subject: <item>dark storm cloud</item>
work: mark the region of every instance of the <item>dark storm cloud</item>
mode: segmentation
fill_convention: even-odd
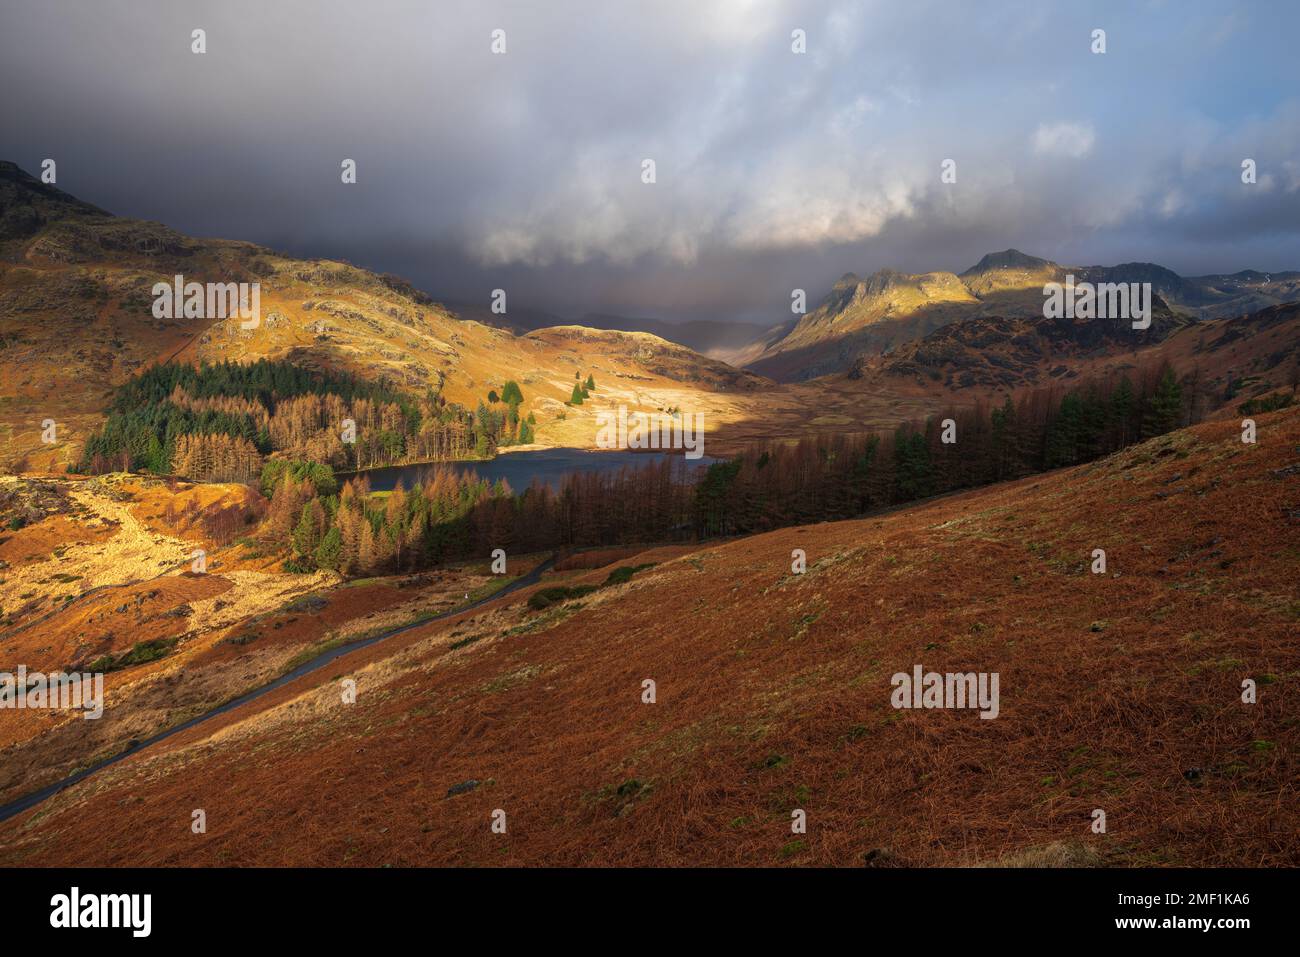
[[[34,171],[47,155],[59,161],[59,186],[115,212],[162,221],[191,234],[250,239],[303,255],[332,256],[408,277],[440,298],[484,300],[495,286],[509,289],[512,303],[564,311],[781,320],[796,285],[816,298],[844,271],[964,269],[987,251],[1013,246],[1075,265],[1153,259],[1185,273],[1300,267],[1300,101],[1290,48],[1300,17],[1295,5],[1242,3],[911,3],[713,2],[606,3],[174,2],[139,0],[22,4],[5,0],[0,78],[6,92],[3,155]],[[355,187],[338,180],[343,158],[359,163]],[[1088,51],[1093,28],[1107,30],[1107,54]],[[1258,184],[1242,185],[1239,164],[1257,160]],[[658,183],[640,183],[642,159],[656,160]],[[808,54],[790,53],[794,28],[807,31]],[[940,183],[940,162],[957,161],[957,184]],[[194,28],[207,31],[207,54],[189,52]],[[495,28],[506,30],[507,54],[489,52]]]

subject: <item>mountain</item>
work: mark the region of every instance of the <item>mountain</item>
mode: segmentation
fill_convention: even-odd
[[[995,293],[1040,288],[1047,282],[1058,281],[1062,273],[1061,267],[1051,261],[1032,256],[1012,248],[1001,252],[986,254],[972,267],[960,274],[960,278],[973,295],[982,300]]]
[[[1200,318],[1212,318],[1240,314],[1288,302],[1300,300],[1300,272],[1290,271],[1263,273],[1252,270],[1246,270],[1229,275],[1211,275],[1195,277],[1187,280],[1196,286],[1202,298],[1200,303],[1188,302],[1189,308],[1194,307]]]
[[[759,336],[743,347],[726,350],[719,350],[714,353],[715,357],[741,368],[746,367],[787,336],[797,326],[797,320],[792,319],[764,328]]]
[[[681,409],[704,413],[710,454],[728,454],[752,442],[806,435],[888,429],[954,404],[968,404],[999,390],[1030,388],[1048,378],[1065,381],[1103,363],[1160,362],[1165,349],[1185,364],[1212,369],[1221,378],[1214,405],[1289,381],[1289,318],[1259,335],[1250,320],[1229,324],[1197,350],[1185,334],[1169,335],[1183,320],[1172,310],[1159,314],[1154,334],[1090,342],[1091,328],[1041,325],[1042,277],[1057,266],[1012,250],[986,257],[965,273],[845,275],[813,313],[768,330],[732,359],[751,362],[744,370],[651,333],[552,324],[556,316],[520,310],[514,315],[549,325],[517,333],[463,317],[397,277],[376,275],[343,262],[295,259],[247,242],[189,238],[163,225],[115,216],[36,180],[9,162],[0,167],[0,470],[61,470],[79,459],[84,440],[100,428],[115,388],[158,361],[210,362],[279,359],[326,371],[347,371],[419,396],[431,390],[470,409],[513,378],[523,388],[523,414],[535,416],[537,445],[595,448],[599,411]],[[197,281],[261,283],[261,323],[244,330],[238,318],[154,317],[152,288],[178,274]],[[1205,281],[1217,296],[1249,301],[1282,295],[1300,275],[1248,273]],[[576,376],[597,381],[594,398],[580,406],[567,406]],[[721,337],[695,339],[699,345],[737,342],[753,330],[723,326]],[[54,443],[45,443],[42,423],[52,418],[58,427]],[[956,320],[981,321],[937,335]],[[702,338],[719,330],[707,322],[696,330]]]
[[[885,269],[863,281],[851,273],[839,280],[815,311],[802,318],[787,336],[771,344],[746,367],[781,381],[801,381],[847,370],[859,370],[906,344],[924,339],[950,323],[967,319],[1030,320],[1043,317],[1043,288],[1048,282],[1064,283],[1071,274],[1077,283],[1148,283],[1167,308],[1167,315],[1206,319],[1243,315],[1300,299],[1300,272],[1266,273],[1247,271],[1227,276],[1184,277],[1158,264],[1129,262],[1115,266],[1065,266],[1012,249],[987,254],[962,274],[933,273],[915,277]],[[957,338],[981,338],[977,327],[956,334]],[[1016,322],[992,323],[1011,335]],[[1038,334],[1047,334],[1051,327],[1038,325]],[[1075,334],[1061,326],[1068,340]]]
[[[160,224],[113,216],[40,182],[11,163],[0,163],[0,435],[4,436],[0,467],[60,468],[77,457],[81,442],[99,425],[113,388],[152,363],[168,359],[191,362],[246,361],[267,357],[316,368],[356,373],[417,395],[432,390],[471,409],[489,393],[514,378],[524,391],[523,413],[536,415],[540,444],[595,447],[597,410],[624,404],[631,409],[688,408],[705,412],[711,429],[729,419],[755,420],[768,380],[645,333],[522,335],[463,319],[398,277],[378,275],[342,262],[294,259],[248,242],[190,238]],[[155,317],[153,287],[180,274],[186,281],[259,283],[261,320],[256,328],[244,328],[240,318]],[[567,408],[576,374],[594,376],[599,386],[597,401]],[[56,443],[42,442],[42,421],[57,422]]]
[[[862,355],[882,355],[958,319],[976,315],[1026,315],[1042,312],[1042,284],[1064,276],[1060,266],[1013,249],[986,255],[975,266],[959,275],[949,272],[909,274],[890,269],[881,270],[864,279],[850,272],[841,278],[814,311],[801,318],[790,333],[746,366],[780,381],[802,381],[851,369]]]
[[[0,861],[9,866],[796,865],[1293,865],[1300,809],[1276,798],[1294,782],[1292,685],[1300,671],[1294,579],[1300,524],[1294,477],[1300,468],[1300,408],[1258,416],[1260,442],[1243,446],[1236,420],[1178,430],[1096,461],[853,520],[794,527],[739,539],[599,556],[478,608],[420,624],[419,616],[452,609],[469,582],[490,580],[483,569],[374,580],[259,604],[238,591],[240,575],[183,577],[120,594],[84,615],[107,627],[141,608],[152,625],[175,609],[200,627],[227,596],[244,602],[219,630],[113,680],[103,721],[72,720],[7,744],[0,772],[7,785],[115,752],[165,716],[188,716],[199,700],[232,697],[239,674],[277,673],[305,647],[411,625],[228,712],[128,756],[0,825]],[[893,707],[893,675],[934,672],[998,674],[998,716]],[[529,607],[542,589],[587,587],[587,594]],[[191,808],[205,808],[208,832],[198,839],[189,830]],[[167,492],[130,487],[132,510]],[[1245,678],[1259,683],[1257,704],[1239,704]],[[1110,831],[1091,833],[1093,809],[1106,809]],[[1106,550],[1107,575],[1089,573],[1095,548]],[[341,704],[342,678],[356,680],[356,703]],[[791,575],[792,550],[806,551],[807,572]],[[806,812],[807,834],[791,834],[793,811]],[[498,808],[506,813],[505,835],[489,827]],[[656,702],[642,703],[644,680],[655,681]]]
[[[815,310],[800,318],[790,331],[746,367],[780,381],[802,381],[846,369],[862,351],[883,352],[966,314],[980,302],[955,274],[942,272],[913,275],[890,270],[882,270],[864,279],[850,273],[842,277]]]

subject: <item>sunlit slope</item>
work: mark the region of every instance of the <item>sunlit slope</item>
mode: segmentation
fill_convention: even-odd
[[[154,362],[289,359],[304,365],[353,372],[370,381],[383,379],[416,396],[432,390],[471,408],[512,378],[522,386],[524,414],[535,414],[540,444],[595,446],[595,408],[625,406],[646,411],[673,406],[706,413],[706,428],[762,418],[766,380],[647,333],[546,330],[525,336],[460,318],[397,276],[381,276],[342,262],[296,259],[250,243],[188,238],[162,225],[113,216],[39,182],[9,162],[0,164],[0,468],[11,470],[61,469],[78,458],[81,443],[100,423],[114,387]],[[153,287],[178,275],[186,281],[259,283],[260,318],[250,329],[241,317],[155,317]],[[576,378],[592,375],[600,388],[587,408],[566,409]],[[50,418],[57,424],[54,442],[42,442],[43,423]]]

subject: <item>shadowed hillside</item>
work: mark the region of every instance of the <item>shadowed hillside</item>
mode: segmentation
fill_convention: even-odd
[[[966,319],[946,326],[883,357],[860,357],[849,376],[860,379],[882,374],[887,379],[912,379],[918,383],[930,382],[949,390],[1016,390],[1049,382],[1071,383],[1091,375],[1116,375],[1136,368],[1144,358],[1160,356],[1196,382],[1208,410],[1300,383],[1300,302],[1270,307],[1249,315],[1199,322],[1171,312],[1157,299],[1150,329],[1133,331],[1126,322],[1035,317]]]

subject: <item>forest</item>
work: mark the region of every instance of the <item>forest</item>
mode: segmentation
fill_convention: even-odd
[[[270,454],[328,464],[339,471],[407,463],[492,458],[500,446],[533,441],[535,418],[521,415],[523,395],[517,383],[506,381],[499,398],[494,392],[472,412],[430,391],[419,399],[390,388],[386,383],[365,383],[350,375],[307,368],[285,361],[260,360],[250,364],[160,364],[131,379],[116,391],[105,425],[87,441],[77,471],[94,474],[115,471],[144,471],[205,481],[256,482]]]
[[[348,480],[336,494],[333,476],[304,463],[275,466],[262,482],[272,501],[259,537],[270,543],[290,541],[290,570],[332,569],[350,575],[405,571],[449,561],[486,557],[496,547],[516,554],[546,550],[662,542],[756,533],[784,526],[856,517],[876,509],[1091,460],[1189,423],[1195,412],[1188,385],[1165,365],[1106,382],[1089,382],[1070,390],[1043,389],[997,406],[950,411],[882,434],[826,436],[751,448],[727,461],[700,468],[677,458],[615,473],[579,473],[565,477],[558,490],[537,483],[520,493],[444,467],[433,467],[415,487],[372,496],[365,477]]]

